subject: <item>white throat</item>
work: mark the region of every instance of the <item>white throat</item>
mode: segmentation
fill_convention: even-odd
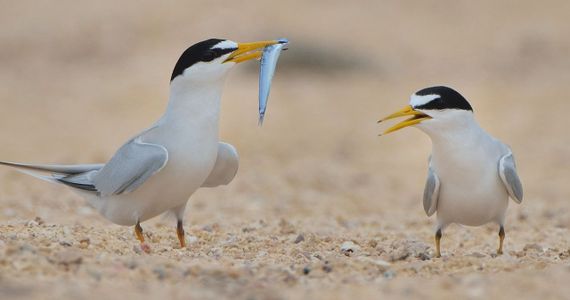
[[[208,83],[202,82],[196,82],[180,77],[174,79],[171,84],[169,102],[163,118],[166,122],[182,119],[191,122],[198,120],[209,121],[217,121],[219,117],[223,84],[224,80],[221,80]]]
[[[166,122],[177,122],[181,120],[194,125],[198,125],[202,122],[212,123],[213,122],[217,125],[219,118],[222,91],[227,73],[234,64],[222,64],[216,61],[224,59],[223,57],[211,63],[205,63],[199,62],[184,71],[184,73],[178,76],[171,81],[169,102],[165,113],[162,119]]]
[[[432,140],[434,151],[437,149],[446,149],[469,148],[476,146],[476,143],[480,142],[482,138],[485,139],[489,137],[487,133],[481,128],[475,119],[473,113],[462,110],[454,110],[456,111],[428,112],[433,118],[416,125],[420,129],[428,135]]]
[[[217,142],[219,135],[219,123],[222,92],[225,76],[212,81],[199,81],[193,80],[184,76],[179,76],[171,82],[169,101],[165,112],[159,122],[175,136],[179,139],[201,140],[208,139]]]

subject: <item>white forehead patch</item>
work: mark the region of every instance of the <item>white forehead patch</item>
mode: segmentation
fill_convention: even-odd
[[[413,107],[420,106],[430,102],[430,101],[440,98],[442,96],[435,94],[423,95],[419,95],[413,94],[410,98],[410,105]]]
[[[224,40],[213,46],[212,49],[236,49],[238,48],[238,44],[235,42],[228,40]]]

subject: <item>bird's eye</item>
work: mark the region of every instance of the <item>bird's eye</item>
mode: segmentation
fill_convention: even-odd
[[[210,61],[216,58],[216,53],[213,51],[209,50],[205,52],[204,51],[203,57],[203,61]]]

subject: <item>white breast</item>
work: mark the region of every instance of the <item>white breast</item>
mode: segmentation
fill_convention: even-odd
[[[444,225],[451,223],[457,223],[470,226],[478,226],[490,222],[502,222],[508,203],[508,194],[500,179],[498,172],[498,163],[501,156],[505,154],[506,148],[501,142],[495,139],[482,130],[478,125],[474,124],[473,126],[469,125],[455,132],[451,131],[441,134],[430,134],[433,143],[432,166],[441,183],[437,211],[440,225]]]

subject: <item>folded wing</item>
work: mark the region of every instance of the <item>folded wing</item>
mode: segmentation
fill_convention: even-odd
[[[515,161],[511,151],[499,160],[498,168],[500,177],[510,197],[516,202],[520,204],[523,198],[523,190],[522,185],[517,173]]]
[[[231,145],[226,143],[220,142],[219,144],[217,157],[215,165],[212,171],[206,180],[202,185],[202,187],[214,187],[222,185],[226,185],[230,183],[236,175],[239,165],[239,157],[237,152],[235,148]]]
[[[144,142],[138,137],[128,142],[120,148],[107,164],[56,165],[42,164],[30,164],[7,162],[0,162],[0,164],[16,168],[22,172],[40,179],[55,183],[61,183],[80,190],[96,193],[101,196],[108,196],[131,192],[141,185],[153,175],[162,169],[168,160],[168,152],[163,146]]]
[[[440,182],[438,176],[432,168],[431,163],[431,158],[430,158],[428,170],[428,175],[425,186],[423,197],[423,204],[425,212],[429,216],[433,215],[436,211],[438,202],[439,194]]]
[[[141,185],[153,175],[161,170],[166,164],[168,160],[168,152],[166,148],[160,145],[156,144],[142,142],[140,138],[135,138],[120,148],[109,162],[95,174],[90,178],[86,178],[86,184],[90,181],[98,193],[102,196],[118,195],[119,194],[132,192]]]

